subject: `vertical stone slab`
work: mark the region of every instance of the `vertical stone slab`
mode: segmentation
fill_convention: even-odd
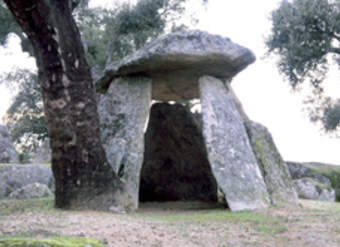
[[[258,123],[249,120],[245,122],[245,124],[252,148],[256,157],[261,171],[264,178],[271,201],[272,204],[277,205],[288,203],[293,204],[298,204],[298,197],[294,187],[293,181],[289,172],[288,168],[286,164],[283,160],[275,144],[271,134],[266,127]]]
[[[99,111],[101,127],[101,138],[106,151],[106,155],[110,163],[118,175],[126,184],[128,193],[132,198],[135,204],[134,209],[138,209],[138,201],[140,174],[141,167],[143,162],[144,144],[144,133],[148,117],[151,100],[151,79],[144,77],[125,77],[123,78],[118,78],[113,81],[105,95],[101,96],[98,107]]]
[[[248,137],[240,115],[232,98],[227,89],[220,80],[209,76],[202,76],[199,80],[201,103],[202,107],[203,129],[203,133],[206,145],[208,156],[214,175],[216,178],[218,185],[225,195],[229,208],[233,211],[262,208],[267,207],[270,203],[267,190],[255,156],[250,145]]]

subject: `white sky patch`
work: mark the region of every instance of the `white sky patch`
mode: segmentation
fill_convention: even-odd
[[[8,43],[6,47],[0,47],[0,54],[1,62],[0,71],[0,75],[13,70],[16,68],[27,69],[35,69],[35,62],[33,58],[29,58],[28,54],[22,52],[19,39],[16,35],[11,35]],[[0,82],[0,124],[3,123],[3,118],[6,112],[10,105],[12,97],[16,94],[11,87],[11,89],[6,86],[4,82]]]
[[[205,11],[199,7],[200,1],[191,0],[191,9],[197,10],[197,17],[200,21],[199,26],[195,27],[216,34],[228,37],[233,41],[250,49],[256,54],[257,61],[242,72],[233,80],[232,85],[237,95],[240,99],[246,112],[252,120],[262,123],[269,129],[284,159],[298,161],[314,161],[340,164],[340,140],[321,134],[318,127],[312,124],[303,112],[303,96],[298,93],[293,93],[287,82],[283,82],[283,77],[278,74],[274,59],[261,59],[265,53],[264,38],[269,32],[271,25],[269,17],[271,11],[278,7],[281,0],[263,0],[259,1],[247,0],[210,0]],[[0,55],[2,62],[0,72],[9,70],[14,64],[20,67],[33,65],[32,60],[28,62],[27,55],[20,53],[20,45],[16,41],[7,49],[0,49]],[[340,75],[338,68],[334,68],[331,72],[326,82],[327,93],[334,98],[340,98],[340,85],[339,81]],[[0,84],[0,118],[9,105],[11,94]],[[118,1],[106,0],[92,0],[90,6],[112,7]],[[9,49],[13,54],[8,54]],[[136,0],[130,0],[134,4]]]

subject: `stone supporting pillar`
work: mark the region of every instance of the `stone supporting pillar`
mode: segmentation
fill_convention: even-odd
[[[144,77],[129,76],[131,77],[118,78],[113,81],[105,95],[101,96],[99,103],[99,111],[101,126],[101,137],[106,153],[108,159],[118,175],[126,184],[127,189],[135,204],[131,209],[138,209],[138,200],[140,175],[141,167],[143,162],[144,144],[144,134],[149,114],[149,110],[151,102],[151,79]]]
[[[240,115],[238,111],[231,95],[221,81],[213,77],[208,76],[204,76],[199,79],[200,94],[202,107],[203,129],[203,134],[210,164],[218,185],[225,195],[229,208],[233,211],[261,208],[267,207],[270,203],[269,197],[263,177],[258,166],[256,158],[251,148],[247,134]]]

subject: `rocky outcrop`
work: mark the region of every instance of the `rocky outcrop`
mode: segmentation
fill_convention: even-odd
[[[307,162],[301,163],[288,161],[287,163],[291,174],[294,179],[306,178],[311,178],[315,181],[327,187],[332,187],[335,191],[336,197],[336,201],[340,201],[340,168],[339,166],[321,163],[311,162]]]
[[[306,199],[318,200],[327,201],[335,201],[335,192],[332,188],[320,183],[313,179],[308,177],[304,177],[296,180],[294,180],[294,184],[299,196],[299,198]]]
[[[45,165],[33,165],[29,164],[25,165],[5,164],[7,165],[0,165],[0,199],[8,197],[11,193],[24,187],[30,184],[38,183],[45,185],[52,191],[54,191],[54,180],[52,172],[50,167]]]
[[[232,211],[261,208],[268,206],[270,204],[269,197],[264,181],[255,156],[250,145],[248,136],[240,115],[238,111],[231,95],[221,81],[213,77],[206,76],[199,78],[202,110],[203,126],[203,132],[209,161],[212,167],[213,172],[220,188],[226,196],[227,203]]]
[[[241,46],[234,43],[229,39],[220,36],[197,30],[190,30],[169,34],[151,42],[130,56],[124,58],[121,62],[112,64],[105,69],[105,75],[97,81],[97,91],[105,92],[114,78],[131,75],[141,74],[152,79],[152,98],[156,100],[168,101],[171,100],[187,100],[199,97],[198,80],[201,76],[208,75],[223,79],[227,79],[231,78],[255,61],[255,57],[251,51]]]
[[[201,129],[193,115],[187,108],[180,104],[156,103],[151,108],[150,118],[145,138],[145,150],[144,161],[141,174],[140,193],[140,201],[169,201],[184,200],[217,201],[217,185],[208,160]]]
[[[0,125],[0,163],[19,163],[19,162],[18,154],[15,149],[9,133],[8,128],[4,125]]]
[[[101,97],[98,107],[101,127],[101,138],[106,154],[108,160],[120,178],[124,181],[133,204],[131,209],[137,209],[138,205],[138,198],[140,175],[140,170],[143,162],[144,144],[144,132],[149,114],[149,109],[151,101],[151,84],[150,80],[144,77],[126,77],[116,79],[111,85],[107,93]]]
[[[276,146],[270,133],[267,128],[258,123],[250,121],[246,121],[245,124],[250,140],[251,145],[257,159],[258,163],[266,184],[271,200],[273,204],[291,203],[296,204],[298,203],[298,197],[294,187],[292,179],[287,166],[276,147]]]
[[[25,186],[14,191],[9,194],[9,198],[16,199],[29,199],[46,197],[51,196],[53,195],[51,191],[46,185],[38,183],[33,183]]]
[[[323,184],[329,187],[331,186],[331,182],[329,178],[326,176],[320,173],[318,173],[314,170],[306,165],[307,164],[292,162],[287,162],[287,163],[289,170],[290,173],[293,179],[299,179],[303,178],[308,177],[313,179],[319,183]]]

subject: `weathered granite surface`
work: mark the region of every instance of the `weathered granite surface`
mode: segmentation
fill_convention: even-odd
[[[255,156],[250,145],[248,136],[240,115],[238,111],[231,95],[221,81],[213,77],[205,76],[199,79],[203,121],[203,133],[210,163],[218,185],[225,195],[229,206],[232,211],[261,208],[267,207],[270,203],[269,197],[266,186]]]
[[[43,184],[47,186],[51,191],[54,191],[54,180],[51,168],[45,165],[39,165],[27,164],[23,165],[11,164],[0,165],[0,199],[7,197],[13,192],[24,187],[24,186],[35,183]]]
[[[266,184],[272,203],[275,204],[289,203],[298,204],[298,197],[294,187],[293,181],[289,172],[288,168],[286,164],[283,160],[278,150],[270,133],[267,128],[260,124],[252,121],[246,121],[245,124],[250,140],[251,145],[257,159],[258,163]]]
[[[222,79],[231,78],[241,71],[250,64],[255,61],[255,57],[250,50],[234,43],[230,39],[197,30],[188,30],[169,34],[151,42],[130,56],[124,58],[121,62],[109,65],[105,70],[105,75],[97,81],[97,91],[101,92],[105,92],[113,80],[118,77],[130,75],[141,74],[152,79],[153,88],[152,95],[153,99],[166,101],[171,100],[199,98],[198,79],[204,75],[210,75]]]
[[[298,193],[299,197],[299,198],[306,199],[319,200],[326,201],[330,201],[334,202],[335,200],[335,190],[325,185],[320,183],[313,179],[309,177],[305,177],[295,180],[294,181],[294,185]]]
[[[326,176],[322,174],[317,172],[307,165],[309,163],[307,163],[287,162],[288,167],[291,175],[293,179],[302,179],[300,178],[308,177],[312,178],[316,181],[329,187],[331,186],[331,182],[329,178]]]
[[[291,174],[294,179],[298,179],[306,177],[310,177],[311,178],[319,183],[323,184],[327,187],[331,187],[335,189],[336,195],[336,201],[340,201],[340,165],[336,165],[314,162],[292,162],[290,161],[285,163],[287,163]]]
[[[29,184],[18,189],[9,194],[9,198],[16,199],[29,199],[46,197],[51,196],[53,195],[51,190],[44,184],[36,183],[31,183],[33,184]]]
[[[10,136],[8,128],[4,125],[0,125],[0,163],[19,163],[19,159],[18,154],[14,147],[13,143]]]
[[[202,129],[193,115],[188,108],[180,104],[154,103],[151,109],[150,117],[148,127],[145,138],[145,152],[141,175],[140,196],[140,201],[174,201],[181,200],[217,201],[217,185],[208,160],[202,133]]]
[[[109,89],[106,94],[101,97],[98,105],[98,109],[100,117],[101,131],[101,137],[106,153],[108,160],[118,175],[125,183],[129,194],[132,198],[135,204],[133,207],[137,210],[138,204],[138,198],[140,175],[140,170],[143,162],[144,142],[144,132],[149,114],[149,110],[151,101],[151,84],[150,79],[143,77],[125,77],[123,78],[118,78],[112,82]]]

